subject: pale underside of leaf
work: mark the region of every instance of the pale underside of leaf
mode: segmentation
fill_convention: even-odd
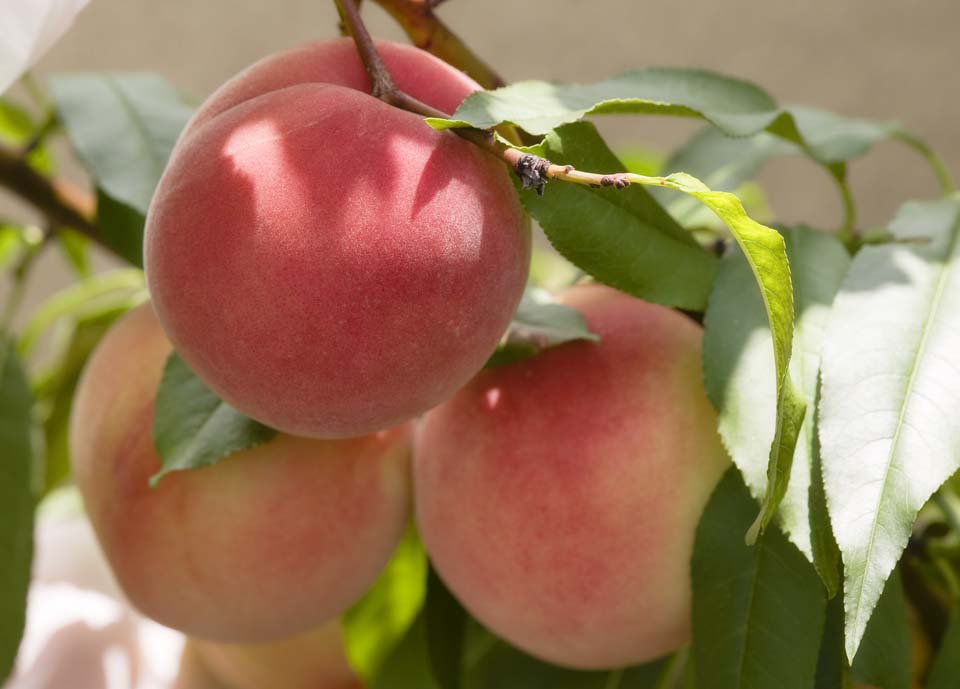
[[[824,347],[820,431],[825,488],[835,536],[843,557],[845,575],[846,655],[853,658],[885,582],[904,549],[918,511],[940,484],[960,467],[960,427],[956,422],[956,410],[960,408],[960,272],[957,268],[959,201],[955,199],[906,204],[890,229],[898,237],[927,239],[924,244],[891,244],[861,249],[835,301]]]
[[[776,404],[775,391],[769,382],[776,376],[769,326],[748,265],[739,251],[724,257],[705,320],[704,367],[707,392],[718,411],[718,426],[725,445],[755,498],[761,499],[767,491],[767,468],[771,446],[774,441]],[[805,399],[809,401],[794,452],[789,484],[779,510],[779,522],[791,540],[808,559],[816,563],[811,534],[810,492],[814,470],[814,402],[817,396],[821,343],[830,305],[849,264],[849,256],[839,241],[829,235],[806,228],[793,228],[783,231],[791,265],[796,309],[794,346],[789,368],[790,376]]]

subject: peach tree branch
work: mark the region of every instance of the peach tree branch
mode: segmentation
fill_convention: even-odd
[[[431,53],[451,65],[465,72],[485,89],[493,89],[504,85],[505,81],[485,62],[478,56],[436,16],[434,10],[444,0],[374,0],[393,17],[416,46]]]
[[[597,188],[604,187],[624,188],[634,181],[643,184],[657,184],[656,179],[627,173],[604,174],[580,171],[568,165],[557,165],[544,158],[512,148],[497,138],[491,130],[482,130],[471,128],[457,128],[455,133],[496,156],[508,165],[519,177],[524,188],[533,188],[541,195],[547,180],[558,180]],[[448,118],[448,114],[420,101],[399,89],[393,80],[360,16],[357,2],[353,0],[335,0],[347,33],[352,36],[372,84],[372,95],[389,104],[425,117]]]

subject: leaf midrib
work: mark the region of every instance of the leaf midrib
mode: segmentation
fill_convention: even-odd
[[[863,593],[867,576],[866,570],[870,561],[879,524],[880,508],[883,503],[888,489],[890,472],[895,460],[910,398],[919,368],[919,362],[925,352],[936,314],[939,310],[948,276],[952,268],[952,259],[956,249],[960,222],[960,212],[957,212],[951,230],[952,235],[946,251],[944,266],[940,269],[931,309],[928,313],[912,364],[909,378],[904,390],[903,403],[901,407],[886,464],[881,492],[878,498],[864,560],[863,575],[859,578],[855,607],[854,628],[859,629],[863,610],[862,603]]]
[[[759,576],[762,566],[764,553],[766,549],[764,540],[759,540],[756,546],[757,550],[755,564],[751,578],[750,586],[749,601],[747,606],[745,620],[747,621],[743,644],[739,659],[736,678],[738,683],[737,687],[744,687],[744,681],[746,661],[749,656],[748,649],[750,647],[751,631],[754,627],[749,623],[756,602]]]

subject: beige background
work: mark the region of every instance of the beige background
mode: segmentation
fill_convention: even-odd
[[[631,68],[662,64],[706,67],[754,80],[782,102],[810,104],[851,115],[896,119],[927,139],[943,156],[954,175],[960,177],[960,78],[960,0],[686,0],[682,2],[625,0],[449,0],[439,11],[452,27],[509,80],[533,78],[591,81]],[[160,71],[186,93],[200,99],[231,75],[263,55],[300,42],[336,35],[336,19],[331,0],[92,0],[73,28],[35,70],[40,77],[57,70],[128,69]],[[852,181],[864,224],[884,224],[903,199],[935,195],[935,181],[922,161],[899,144],[880,145],[872,155],[852,165]],[[840,208],[835,193],[823,174],[802,159],[774,161],[761,176],[778,217],[786,222],[806,220],[828,227],[838,223]],[[602,123],[614,147],[636,143],[668,151],[698,126],[694,122],[621,116]],[[69,278],[58,254],[49,251],[36,275],[24,310]],[[374,35],[402,40],[402,35],[380,8],[367,1],[363,10]],[[5,214],[25,212],[0,191],[0,208]]]

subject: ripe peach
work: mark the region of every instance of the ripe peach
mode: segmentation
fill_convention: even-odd
[[[366,591],[386,563],[405,529],[409,512],[409,426],[349,440],[323,441],[280,435],[267,444],[237,453],[208,468],[171,473],[151,489],[147,480],[161,468],[151,434],[155,395],[170,346],[148,303],[128,314],[108,333],[91,358],[79,384],[71,422],[70,437],[74,474],[100,543],[120,585],[135,607],[159,622],[199,637],[236,641],[266,640],[305,631],[341,613]]]
[[[292,637],[259,644],[238,644],[193,640],[188,643],[212,675],[229,689],[359,689],[359,680],[349,665],[344,650],[340,620],[333,620],[314,630]]]
[[[523,650],[557,664],[581,668],[605,668],[644,662],[680,647],[689,638],[690,562],[697,518],[728,463],[716,431],[715,415],[703,391],[700,363],[702,329],[681,314],[597,285],[570,289],[561,300],[580,311],[602,341],[568,343],[521,362],[482,372],[452,399],[429,413],[416,437],[414,457],[415,499],[420,532],[435,567],[452,592],[481,623]]]
[[[451,133],[431,130],[420,117],[387,105],[364,92],[369,84],[350,43],[336,41],[312,45],[259,63],[226,84],[200,109],[177,145],[149,209],[144,260],[158,318],[180,354],[215,391],[242,412],[283,431],[311,437],[346,437],[369,433],[408,420],[447,398],[481,368],[505,329],[523,291],[529,260],[529,227],[505,168],[493,157]],[[400,86],[432,105],[448,109],[477,86],[459,72],[415,48],[379,44]]]

